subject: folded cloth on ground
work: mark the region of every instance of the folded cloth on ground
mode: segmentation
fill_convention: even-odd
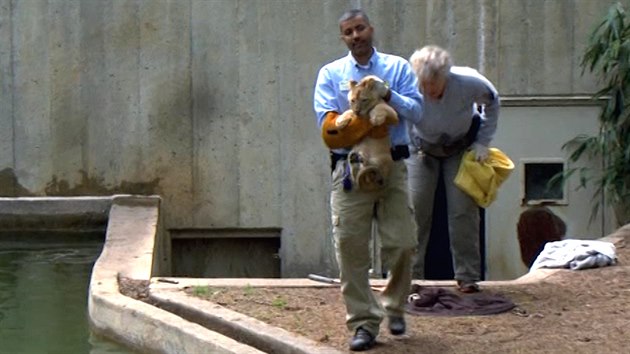
[[[405,308],[406,312],[416,315],[439,316],[464,316],[497,314],[511,310],[515,305],[512,301],[498,294],[492,294],[485,291],[483,292],[460,296],[446,289],[438,287],[425,287],[415,284],[412,287],[412,292],[409,296]]]
[[[614,243],[594,240],[565,239],[565,240],[550,242],[546,243],[543,249],[531,266],[530,270],[541,268],[568,268],[574,270],[607,266],[616,264],[617,261]]]

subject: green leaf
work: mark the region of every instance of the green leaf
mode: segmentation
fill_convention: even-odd
[[[595,136],[579,135],[565,143],[561,149],[569,151],[569,161],[573,163],[585,158],[600,157],[602,161],[602,169],[572,168],[551,179],[565,183],[570,179],[577,177],[577,189],[590,185],[594,186],[592,217],[598,212],[604,194],[607,201],[619,201],[630,196],[630,23],[628,19],[625,6],[618,2],[611,5],[603,19],[596,24],[588,38],[588,43],[580,62],[583,76],[586,71],[593,74],[602,85],[592,96],[593,100],[604,99],[599,118],[599,130]]]

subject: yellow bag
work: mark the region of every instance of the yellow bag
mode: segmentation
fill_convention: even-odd
[[[510,158],[497,148],[489,148],[488,158],[482,162],[476,162],[474,151],[470,150],[464,154],[460,163],[459,169],[454,181],[457,186],[467,194],[472,197],[479,206],[486,208],[495,200],[499,186],[508,178],[514,168],[514,165]]]

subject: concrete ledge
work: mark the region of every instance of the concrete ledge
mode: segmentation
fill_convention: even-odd
[[[591,96],[580,95],[550,96],[519,96],[515,95],[511,96],[501,96],[501,106],[510,107],[525,107],[548,106],[596,106],[601,105],[606,101],[607,97],[598,98],[596,99]]]
[[[279,279],[255,278],[187,278],[165,277],[156,277],[151,280],[150,289],[151,294],[158,292],[175,290],[182,291],[186,288],[197,286],[222,287],[273,287],[302,288],[306,287],[313,288],[338,287],[340,285],[323,283],[304,278]],[[482,287],[503,286],[514,286],[538,282],[540,282],[558,272],[565,271],[569,271],[562,269],[539,269],[512,280],[483,281],[479,283]],[[457,283],[453,280],[414,280],[413,283],[425,286],[455,287]],[[370,284],[374,287],[386,287],[387,279],[371,279]]]
[[[70,198],[60,197],[5,198],[0,198],[0,229],[8,231],[17,230],[23,231],[36,230],[105,230],[113,197],[74,197]]]
[[[0,214],[13,215],[48,215],[71,214],[80,214],[86,212],[100,213],[107,215],[114,198],[124,197],[124,195],[119,195],[115,196],[91,197],[26,197],[12,198],[0,197]]]
[[[113,198],[106,238],[102,253],[94,265],[88,295],[88,310],[89,320],[93,331],[142,352],[161,353],[217,353],[221,354],[258,353],[262,352],[163,310],[144,302],[122,295],[119,290],[118,278],[122,276],[148,282],[151,276],[153,256],[157,233],[160,198],[156,197],[143,197],[121,196]]]
[[[127,297],[117,292],[118,285],[114,282],[108,285],[101,283],[98,290],[90,291],[89,303],[89,313],[92,330],[96,333],[114,340],[140,352],[161,353],[206,353],[235,354],[239,353],[258,354],[262,352],[219,334],[199,325],[183,319],[176,315],[153,306],[144,302]],[[111,291],[106,291],[106,286]]]
[[[327,284],[319,282],[306,278],[289,278],[285,279],[263,278],[188,278],[166,277],[154,277],[151,282],[150,287],[151,291],[159,292],[165,290],[177,290],[181,291],[185,288],[196,286],[225,287],[243,287],[247,286],[256,287],[312,287],[316,288],[333,287],[339,287],[335,284]],[[484,281],[480,282],[481,287],[504,286],[515,286],[541,282],[550,277],[560,272],[571,272],[570,270],[558,268],[553,269],[541,268],[527,273],[518,278],[511,280],[504,280]],[[624,239],[630,237],[630,223],[620,228],[611,234],[599,239],[601,241],[610,242],[616,245],[620,245]],[[453,280],[414,280],[413,283],[425,286],[456,287],[456,282]],[[383,279],[371,279],[370,284],[375,287],[386,286],[387,280]]]
[[[225,334],[239,341],[260,349],[267,353],[324,354],[338,354],[343,352],[309,339],[270,325],[258,320],[225,308],[217,304],[190,296],[180,291],[151,291],[150,299],[156,302],[160,307],[172,312],[212,330]]]

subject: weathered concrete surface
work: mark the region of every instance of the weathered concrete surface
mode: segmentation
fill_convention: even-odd
[[[262,353],[257,350],[183,319],[175,315],[141,301],[120,294],[118,281],[119,277],[127,277],[135,280],[148,282],[151,278],[153,266],[153,255],[156,242],[160,198],[119,197],[113,199],[106,239],[102,252],[93,269],[89,290],[88,305],[89,320],[94,331],[142,352],[163,353],[234,353]]]
[[[153,194],[162,196],[165,228],[276,227],[283,229],[281,253],[283,276],[302,277],[311,272],[336,273],[329,223],[329,175],[327,154],[316,128],[311,105],[315,75],[322,64],[347,53],[339,39],[337,21],[343,10],[360,5],[368,12],[376,30],[376,48],[406,57],[416,48],[433,42],[451,49],[456,63],[480,68],[497,86],[502,95],[535,96],[588,94],[597,91],[597,81],[588,75],[582,76],[578,65],[588,32],[613,1],[573,0],[544,1],[510,0],[380,0],[266,1],[236,0],[106,0],[100,1],[0,0],[0,170],[16,180],[0,186],[0,196]]]
[[[118,292],[118,285],[114,278],[113,282],[99,284],[99,289],[91,293],[90,300],[90,314],[94,330],[98,333],[141,352],[162,353],[174,354],[179,353],[201,354],[210,352],[215,353],[235,354],[244,353],[263,353],[259,351],[198,325],[185,320],[175,315],[140,301],[124,296]]]
[[[112,201],[112,197],[44,198],[6,198],[0,197],[0,229],[6,231],[19,230],[23,231],[34,230],[73,230],[82,229],[105,230]]]

